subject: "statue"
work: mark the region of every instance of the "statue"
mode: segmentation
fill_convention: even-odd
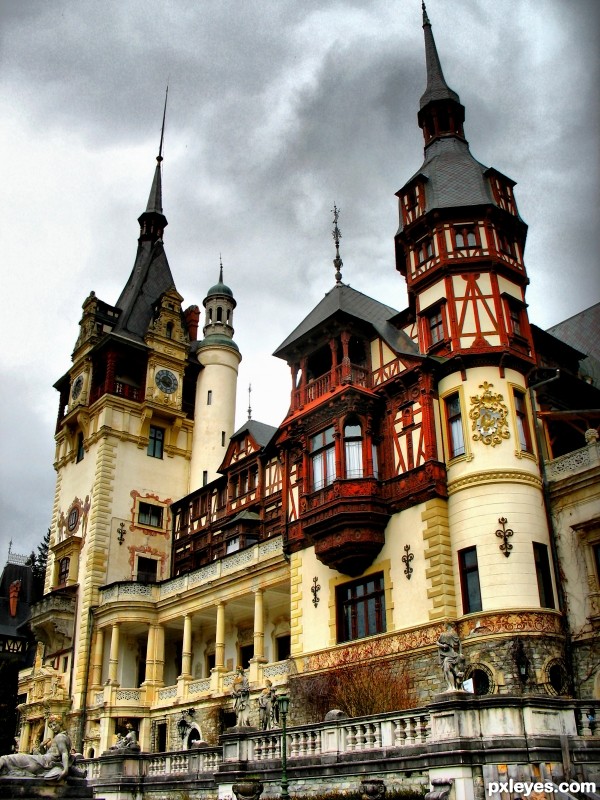
[[[250,727],[249,710],[249,701],[250,691],[248,679],[244,672],[243,668],[239,666],[233,683],[232,694],[234,701],[234,708],[236,715],[236,727]]]
[[[437,643],[438,647],[439,661],[443,671],[444,677],[447,683],[447,691],[454,691],[461,690],[465,669],[465,661],[460,640],[456,631],[451,624],[447,623],[445,631],[440,635]]]
[[[140,752],[140,747],[137,738],[137,734],[130,722],[126,723],[127,733],[123,736],[119,734],[117,736],[117,742],[108,749],[112,751],[123,751],[127,750],[131,752]]]
[[[260,727],[263,731],[277,726],[278,719],[278,711],[279,709],[275,690],[272,686],[272,682],[267,679],[266,685],[258,699]]]
[[[53,734],[53,738],[47,742],[46,752],[37,754],[17,753],[0,756],[0,776],[11,777],[40,778],[50,781],[57,781],[70,776],[84,778],[86,773],[75,766],[75,758],[72,752],[71,739],[62,728],[59,715],[51,715],[48,720],[48,726]]]

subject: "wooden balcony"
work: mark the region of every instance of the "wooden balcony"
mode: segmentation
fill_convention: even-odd
[[[294,409],[300,408],[328,394],[341,385],[355,385],[369,388],[369,371],[365,367],[352,364],[339,365],[334,369],[310,381],[294,390],[293,395],[293,405]]]

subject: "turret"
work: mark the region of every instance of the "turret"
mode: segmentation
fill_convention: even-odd
[[[221,262],[218,282],[210,288],[203,302],[205,310],[204,339],[197,344],[197,358],[202,368],[198,376],[195,406],[195,425],[193,441],[190,481],[191,492],[215,478],[225,454],[229,439],[235,429],[235,414],[238,368],[242,357],[238,347],[234,341],[233,314],[236,304],[232,290],[223,282],[223,266]]]

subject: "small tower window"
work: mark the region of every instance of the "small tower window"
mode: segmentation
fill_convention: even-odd
[[[208,473],[205,469],[202,474],[202,485],[205,486],[208,482]]]
[[[212,405],[212,390],[208,390],[207,393],[207,405]]]
[[[149,441],[147,451],[147,455],[154,458],[163,459],[164,432],[165,433],[164,429],[156,426],[150,426],[149,437]]]
[[[461,589],[462,595],[463,613],[467,614],[482,610],[482,605],[476,547],[469,547],[458,552]]]
[[[173,324],[174,323],[170,322],[166,324],[166,336],[168,339],[172,339],[173,333]]]
[[[69,577],[70,561],[70,557],[65,557],[60,560],[59,564],[58,581],[58,586],[65,586]]]
[[[475,231],[472,226],[463,226],[465,227],[455,228],[456,245],[457,249],[473,248],[477,246],[477,239]]]
[[[463,427],[459,393],[455,393],[446,398],[445,402],[447,430],[450,458],[454,458],[465,454],[464,432]]]
[[[513,389],[516,419],[516,425],[519,443],[521,450],[529,453],[533,452],[530,430],[527,414],[527,410],[525,396],[523,392]]]
[[[217,321],[218,323],[222,322],[223,316],[223,310],[221,306],[217,307]]]
[[[417,260],[419,264],[423,264],[434,255],[433,241],[429,236],[418,243],[416,252],[417,254]]]
[[[442,311],[441,307],[439,307],[431,313],[428,318],[430,345],[434,345],[444,340],[444,327]]]
[[[208,311],[208,322],[211,323],[212,323],[213,319],[213,312],[212,308],[209,308]]]

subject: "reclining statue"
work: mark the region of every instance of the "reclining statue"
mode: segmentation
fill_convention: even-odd
[[[0,756],[0,780],[4,777],[10,778],[14,777],[39,778],[50,781],[58,781],[69,776],[82,778],[86,775],[85,771],[75,766],[75,758],[72,753],[71,739],[67,733],[62,730],[61,719],[56,715],[51,715],[48,720],[48,726],[54,735],[45,753],[41,754],[16,753]]]

